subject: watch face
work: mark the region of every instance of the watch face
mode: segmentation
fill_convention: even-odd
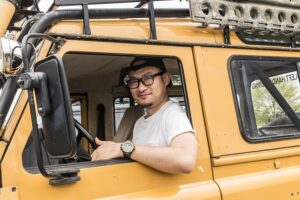
[[[132,151],[134,146],[133,145],[131,142],[124,142],[122,146],[123,151],[129,153]]]

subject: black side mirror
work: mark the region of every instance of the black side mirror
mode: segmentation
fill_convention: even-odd
[[[77,151],[76,146],[76,137],[70,98],[66,76],[61,58],[57,56],[51,56],[37,63],[34,68],[35,72],[30,72],[30,59],[32,52],[27,48],[29,38],[44,38],[58,44],[62,44],[62,41],[45,34],[31,33],[33,34],[28,34],[23,38],[21,48],[22,52],[24,69],[17,82],[21,89],[28,91],[28,98],[32,123],[32,130],[34,135],[35,147],[37,159],[37,164],[40,171],[43,176],[50,178],[49,183],[53,185],[73,183],[81,179],[78,175],[79,169],[73,168],[54,170],[47,170],[44,165],[41,147],[41,140],[44,139],[45,144],[45,148],[51,158],[70,158],[74,156]],[[37,122],[36,111],[36,106],[42,119],[42,127],[41,129]],[[36,95],[34,96],[34,91]]]
[[[56,56],[51,56],[46,59],[39,62],[35,65],[35,72],[41,72],[46,74],[47,82],[48,93],[50,106],[49,106],[49,112],[45,113],[46,110],[40,110],[43,109],[44,103],[48,103],[46,99],[44,99],[45,95],[44,88],[41,90],[36,90],[36,94],[38,105],[38,110],[42,117],[42,120],[46,149],[51,157],[56,158],[69,158],[73,156],[76,152],[76,140],[75,127],[73,117],[73,115],[69,93],[69,89],[63,63],[60,57]]]
[[[28,72],[21,75],[19,80],[19,84],[22,89],[34,89],[36,95],[36,99],[38,111],[42,119],[42,129],[46,150],[51,158],[70,158],[76,154],[76,137],[70,98],[66,76],[63,64],[61,58],[55,55],[47,58],[35,64],[35,72],[33,73]]]

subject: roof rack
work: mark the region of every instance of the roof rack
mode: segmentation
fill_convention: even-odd
[[[220,28],[228,27],[232,30],[237,31],[241,30],[249,34],[270,35],[274,36],[285,35],[289,37],[295,37],[296,34],[300,32],[300,1],[280,0],[237,0],[233,2],[232,0],[190,0],[190,9],[192,20],[201,23],[203,27],[212,24],[216,25]]]
[[[55,0],[55,5],[60,6],[81,5],[82,7],[83,12],[84,32],[87,35],[91,35],[91,32],[89,22],[89,16],[88,5],[93,4],[106,4],[127,3],[138,3],[137,8],[138,8],[148,3],[148,13],[150,28],[150,39],[152,39],[156,40],[157,38],[155,20],[155,11],[153,2],[156,1],[171,1],[169,0]]]
[[[55,5],[60,6],[78,5],[87,4],[108,4],[125,3],[146,3],[150,1],[148,0],[55,0]],[[166,0],[150,0],[153,1],[168,1]]]

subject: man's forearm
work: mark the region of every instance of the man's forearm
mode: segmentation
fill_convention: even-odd
[[[196,157],[198,152],[193,148],[188,149],[180,147],[156,147],[140,146],[136,146],[136,150],[132,153],[131,158],[132,159],[139,162],[163,172],[172,173],[188,173],[192,171],[195,165]]]

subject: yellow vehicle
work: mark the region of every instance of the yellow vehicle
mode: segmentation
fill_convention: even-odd
[[[188,9],[158,9],[152,1],[124,0],[56,0],[47,12],[39,11],[36,0],[0,0],[0,67],[1,72],[0,119],[0,199],[164,199],[239,200],[256,199],[289,200],[300,199],[300,97],[300,67],[299,36],[300,4],[296,1],[266,0],[258,1],[190,0]],[[95,145],[93,137],[121,142],[131,137],[130,133],[135,120],[143,112],[137,109],[127,87],[124,83],[127,78],[126,70],[133,59],[140,56],[153,56],[162,58],[172,77],[173,87],[168,88],[170,97],[178,101],[185,110],[196,132],[199,149],[196,168],[190,174],[166,174],[127,159],[118,159],[106,161],[90,161],[90,156]],[[91,4],[119,3],[136,2],[136,8],[99,8]],[[67,5],[80,5],[71,9]]]

